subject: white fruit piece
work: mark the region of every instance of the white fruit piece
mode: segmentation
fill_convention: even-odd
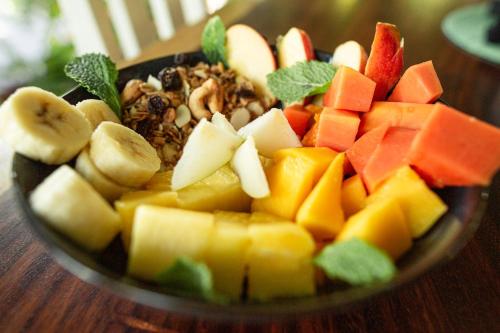
[[[268,157],[272,157],[273,153],[278,150],[286,148],[301,147],[302,145],[296,134],[290,126],[282,111],[274,108],[269,111],[260,117],[254,120],[239,130],[238,134],[245,138],[249,136],[253,136],[257,149],[261,155]]]
[[[30,203],[34,212],[43,219],[52,227],[88,250],[93,251],[103,250],[119,232],[121,227],[120,217],[89,183],[84,180],[80,175],[67,165],[62,165],[37,186],[30,196]]]
[[[116,183],[100,172],[94,164],[90,157],[89,148],[87,147],[81,151],[76,160],[75,169],[108,201],[113,201],[119,198],[123,194],[133,190],[133,188],[120,185]]]
[[[174,169],[172,180],[172,190],[179,190],[207,177],[225,164],[230,161],[235,151],[241,143],[241,138],[217,127],[203,118],[193,130],[186,143],[183,150],[183,154]]]
[[[155,77],[151,75],[149,75],[147,80],[147,84],[153,87],[157,90],[159,91],[162,90],[162,85],[160,81]]]
[[[140,135],[131,129],[116,123],[105,121],[100,124],[91,136],[90,155],[92,160],[97,168],[106,176],[118,184],[130,187],[139,187],[148,181],[160,168],[161,162],[154,148]]]
[[[311,40],[305,31],[294,27],[292,27],[285,35],[277,40],[278,58],[280,67],[282,68],[291,66],[298,62],[306,61],[314,59],[314,51]]]
[[[77,110],[81,112],[86,118],[92,126],[93,131],[101,122],[106,121],[111,121],[117,123],[121,123],[117,116],[105,102],[101,100],[91,99],[87,99],[76,104]]]
[[[272,104],[274,99],[273,95],[267,87],[267,81],[266,76],[277,68],[274,56],[267,42],[259,33],[249,26],[241,24],[237,24],[230,27],[226,33],[226,38],[227,60],[230,68],[234,69],[237,73],[248,78],[255,85],[257,92],[260,96],[266,96],[270,99],[269,103]]]
[[[340,45],[336,48],[330,61],[334,65],[339,66],[343,65],[359,71],[360,73],[364,73],[365,66],[367,61],[367,53],[361,45],[355,41],[350,40]]]
[[[269,185],[255,145],[255,142],[252,136],[249,136],[243,144],[236,151],[231,161],[231,166],[239,176],[243,191],[253,198],[262,198],[268,196],[270,193]]]
[[[158,274],[170,266],[179,256],[186,256],[196,260],[203,260],[214,228],[214,222],[213,215],[209,213],[197,212],[173,208],[144,205],[137,208],[132,229],[131,240],[129,252],[128,273],[134,276],[146,280],[154,280]]]
[[[217,112],[213,114],[211,121],[217,128],[224,130],[231,134],[236,135],[237,135],[237,131],[236,130],[233,126],[222,113],[218,112]]]
[[[54,165],[66,163],[78,154],[81,149],[88,143],[91,133],[91,125],[87,120],[78,110],[63,99],[51,93],[36,87],[27,87],[19,89],[6,100],[0,108],[0,135],[15,151],[32,159]]]

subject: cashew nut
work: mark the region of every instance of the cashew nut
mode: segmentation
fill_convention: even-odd
[[[221,88],[218,84],[214,79],[210,79],[205,81],[201,86],[193,90],[189,98],[189,107],[194,117],[199,120],[203,118],[211,119],[212,112],[213,113],[221,111],[223,106],[223,93]],[[207,110],[206,104],[209,108]]]
[[[137,99],[143,95],[143,91],[141,91],[141,86],[144,82],[141,80],[135,79],[131,79],[133,80],[129,80],[121,93],[121,101],[122,105],[129,105],[136,101]]]

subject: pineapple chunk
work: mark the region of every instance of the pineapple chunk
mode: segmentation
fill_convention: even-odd
[[[163,192],[141,191],[137,191],[135,192],[130,192],[125,194],[118,200],[114,204],[116,210],[120,216],[122,221],[122,227],[121,238],[125,251],[128,252],[130,241],[130,237],[133,225],[135,212],[138,206],[146,204],[170,207],[177,207],[177,193],[173,192]]]
[[[390,178],[377,188],[377,190],[367,198],[367,205],[389,197],[397,199],[405,215],[413,237],[416,238],[421,236],[429,230],[446,211],[447,207],[437,194],[430,190],[422,179],[408,165],[401,168]]]
[[[250,243],[247,226],[241,223],[227,222],[222,222],[219,214],[219,221],[217,221],[207,250],[206,259],[206,263],[212,272],[215,290],[228,296],[233,299],[238,299],[242,293],[243,283],[245,272],[245,264],[246,252]]]
[[[336,239],[336,241],[345,240],[355,237],[366,241],[374,245],[387,252],[392,258],[397,259],[411,247],[412,243],[411,234],[403,213],[397,200],[393,198],[381,200],[368,206],[348,219],[343,229]]]
[[[314,268],[312,262],[312,255],[315,248],[315,244],[311,236],[301,227],[293,223],[281,222],[266,224],[253,224],[248,227],[251,244],[247,252],[248,274],[248,294],[251,299],[264,300],[282,296],[294,296],[315,294]]]
[[[172,181],[173,170],[169,170],[165,171],[161,171],[156,173],[144,186],[145,190],[156,191],[171,191],[171,179]]]
[[[159,273],[170,265],[180,256],[187,256],[195,260],[205,260],[207,250],[214,228],[214,221],[213,214],[201,212],[196,212],[173,208],[168,208],[145,205],[141,205],[136,212],[132,231],[128,264],[128,272],[135,277],[150,281],[155,279]]]
[[[215,223],[222,222],[229,222],[237,224],[246,225],[248,225],[250,221],[250,217],[251,215],[247,213],[240,212],[226,211],[218,210],[214,212]]]
[[[293,222],[289,220],[282,217],[262,212],[254,212],[250,215],[249,222],[251,224],[258,223],[265,223],[284,222]]]
[[[212,212],[216,210],[244,211],[248,211],[251,203],[251,198],[243,191],[238,177],[227,164],[210,176],[198,182],[178,191],[178,206],[183,209]]]

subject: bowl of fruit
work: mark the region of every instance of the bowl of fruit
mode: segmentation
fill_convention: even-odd
[[[121,296],[165,310],[220,319],[259,320],[343,309],[403,285],[457,254],[478,227],[486,202],[487,187],[500,165],[500,130],[438,101],[443,89],[431,61],[413,65],[403,71],[403,41],[395,25],[378,22],[369,56],[362,46],[353,40],[338,46],[333,54],[315,51],[306,32],[293,27],[272,46],[250,26],[238,24],[226,29],[218,17],[210,19],[202,35],[202,52],[176,54],[118,70],[107,56],[90,53],[74,59],[64,69],[80,86],[61,97],[34,87],[19,88],[0,108],[0,136],[16,150],[12,172],[18,203],[28,223],[62,266],[83,280],[108,289]]]

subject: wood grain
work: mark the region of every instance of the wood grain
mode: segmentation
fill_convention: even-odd
[[[174,315],[125,300],[106,291],[82,282],[58,266],[51,258],[44,247],[33,235],[21,218],[10,189],[0,197],[0,332],[274,332],[500,332],[500,267],[499,263],[500,177],[497,177],[492,187],[487,211],[475,236],[454,260],[436,269],[414,282],[388,295],[380,296],[373,301],[342,314],[316,315],[289,321],[259,325],[251,324],[214,322],[191,317]],[[381,0],[361,1],[337,1],[319,0],[301,1],[269,0],[259,4],[239,21],[253,25],[271,40],[292,26],[298,26],[309,32],[316,47],[331,51],[338,43],[354,38],[369,48],[376,21],[387,21],[397,24],[405,37],[405,63],[412,64],[432,58],[445,88],[444,99],[458,108],[499,125],[500,111],[500,70],[482,63],[460,52],[446,41],[439,31],[439,24],[447,11],[469,1],[385,1]],[[0,161],[0,172],[8,167],[8,155],[3,152]],[[156,44],[150,49],[163,50],[165,44]],[[7,184],[5,176],[1,173],[0,185]]]

